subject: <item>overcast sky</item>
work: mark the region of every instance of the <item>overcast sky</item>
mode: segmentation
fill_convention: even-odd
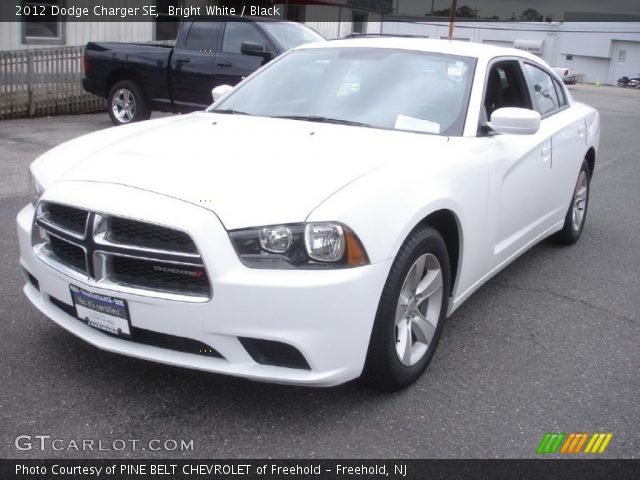
[[[478,17],[489,17],[496,14],[502,19],[510,18],[514,12],[517,18],[526,8],[534,8],[542,15],[547,16],[552,15],[554,20],[562,20],[565,12],[595,12],[640,15],[640,0],[457,0],[458,7],[466,5],[472,8],[478,8]],[[433,1],[435,11],[451,7],[451,0],[398,0],[394,0],[394,4],[398,5],[399,14],[406,14],[423,15],[431,10],[431,5]]]

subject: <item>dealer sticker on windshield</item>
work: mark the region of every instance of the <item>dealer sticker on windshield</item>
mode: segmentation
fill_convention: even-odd
[[[71,294],[75,307],[78,318],[84,321],[90,326],[111,334],[127,337],[131,336],[130,320],[129,318],[127,304],[125,300],[89,292],[73,285],[69,285]]]

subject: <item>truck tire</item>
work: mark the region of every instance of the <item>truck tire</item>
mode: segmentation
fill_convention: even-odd
[[[108,109],[109,115],[113,123],[117,126],[149,119],[151,114],[148,102],[140,87],[135,81],[129,80],[123,80],[114,84],[109,93],[108,98]]]

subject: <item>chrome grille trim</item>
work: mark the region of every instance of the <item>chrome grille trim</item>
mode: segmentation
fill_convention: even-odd
[[[87,226],[89,215],[87,211],[87,219],[82,233],[79,233],[68,228],[52,220],[52,214],[46,211],[45,207],[48,203],[44,202],[40,202],[37,208],[36,215],[36,224],[50,233],[62,233],[79,240],[85,240],[87,233]]]
[[[94,242],[98,245],[108,247],[116,247],[121,249],[125,249],[131,252],[131,255],[136,256],[136,254],[161,255],[169,255],[177,257],[184,257],[185,260],[191,259],[199,262],[201,258],[198,253],[191,253],[168,250],[159,249],[130,244],[126,244],[112,241],[107,238],[106,225],[107,216],[95,213],[94,217],[93,230],[93,236]],[[145,257],[148,259],[154,260],[154,258]],[[144,259],[141,255],[139,258]]]
[[[107,228],[108,218],[122,218],[72,207],[61,206],[88,213],[83,235],[71,231],[63,225],[47,217],[47,205],[61,205],[41,201],[33,221],[32,243],[36,256],[56,270],[68,276],[76,278],[90,285],[120,292],[173,300],[196,302],[206,302],[212,297],[212,291],[208,271],[199,253],[192,253],[146,247],[142,245],[129,245],[109,241]],[[202,272],[191,285],[182,276],[184,272],[168,272],[163,286],[155,275],[148,275],[143,265],[135,266],[133,275],[139,276],[135,284],[123,281],[112,271],[111,260],[118,257],[139,260],[141,264],[145,262],[147,270],[151,263],[158,267],[181,267],[192,268]],[[84,251],[86,271],[82,271],[58,256],[50,244],[50,235]],[[171,232],[179,232],[179,238],[194,242],[189,235],[174,228],[143,221],[125,218],[127,222],[131,222],[138,229],[144,230],[145,225],[150,225],[155,233],[166,229],[169,235],[177,236]],[[145,286],[145,278],[149,285]],[[130,282],[135,279],[128,277]],[[77,217],[71,220],[77,222]],[[193,249],[197,250],[193,242]],[[157,238],[152,240],[157,243]]]

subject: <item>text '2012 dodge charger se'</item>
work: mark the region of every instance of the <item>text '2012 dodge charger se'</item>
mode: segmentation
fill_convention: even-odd
[[[221,95],[207,111],[103,130],[60,145],[31,164],[33,199],[17,216],[25,295],[40,311],[67,330],[102,349],[162,363],[280,383],[331,386],[362,376],[381,389],[396,390],[416,381],[432,357],[446,317],[490,277],[538,241],[551,235],[566,244],[576,242],[583,230],[600,136],[599,114],[592,108],[574,101],[564,84],[542,60],[525,52],[485,45],[412,38],[358,38],[297,47]]]

